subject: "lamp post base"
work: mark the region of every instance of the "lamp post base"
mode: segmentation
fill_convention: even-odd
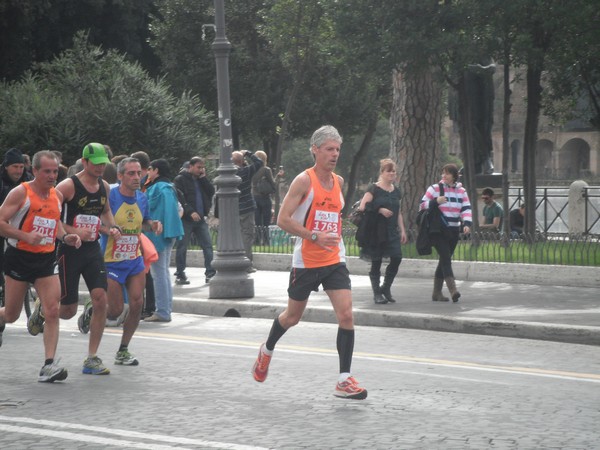
[[[209,287],[209,299],[229,299],[250,298],[254,298],[254,279],[250,277],[247,271],[251,265],[251,261],[243,256],[243,254],[233,254],[224,256],[217,253],[211,265],[217,270],[216,275],[210,280]]]

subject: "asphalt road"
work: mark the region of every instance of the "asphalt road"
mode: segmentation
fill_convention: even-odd
[[[332,396],[339,366],[335,349],[336,325],[304,322],[286,334],[277,347],[266,383],[256,383],[249,373],[259,346],[269,331],[271,320],[175,314],[171,324],[142,323],[129,348],[141,361],[138,367],[113,366],[112,359],[119,343],[120,329],[107,329],[99,353],[112,370],[109,376],[81,375],[80,370],[87,346],[87,337],[78,333],[75,320],[62,321],[58,354],[70,373],[65,383],[43,384],[36,381],[43,356],[41,338],[28,336],[23,320],[7,326],[0,354],[0,449],[96,449],[119,448],[167,449],[233,449],[266,448],[289,449],[507,448],[599,448],[600,444],[600,350],[597,346],[382,327],[357,327],[353,374],[370,392],[365,401],[342,400]]]

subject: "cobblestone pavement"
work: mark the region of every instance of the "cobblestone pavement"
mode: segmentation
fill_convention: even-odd
[[[338,361],[335,349],[336,325],[304,322],[284,335],[275,352],[268,379],[264,384],[256,383],[249,373],[259,346],[269,331],[271,320],[175,314],[172,323],[142,323],[129,348],[141,360],[138,367],[113,366],[112,359],[119,343],[120,329],[106,330],[99,354],[111,369],[110,376],[82,375],[80,370],[88,339],[77,331],[76,320],[62,322],[58,353],[70,374],[65,383],[44,384],[35,382],[43,355],[41,337],[28,336],[23,319],[6,329],[0,355],[0,449],[96,449],[121,448],[168,449],[179,448],[204,449],[215,448],[238,449],[261,448],[292,449],[431,449],[533,448],[598,449],[600,433],[600,348],[595,346],[383,327],[358,327],[353,372],[370,393],[365,401],[349,401],[333,397]]]

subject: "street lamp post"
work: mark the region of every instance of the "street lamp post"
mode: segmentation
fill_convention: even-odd
[[[245,257],[239,222],[239,191],[237,187],[241,180],[236,174],[237,168],[232,162],[231,157],[233,146],[231,124],[228,61],[231,45],[225,34],[224,0],[214,0],[215,10],[215,28],[216,36],[212,46],[215,55],[217,78],[219,128],[220,138],[220,161],[217,169],[218,175],[215,180],[217,187],[217,198],[219,213],[219,227],[216,254],[212,264],[217,272],[209,284],[209,298],[254,298],[254,280],[248,275],[247,270],[251,265],[251,261]]]

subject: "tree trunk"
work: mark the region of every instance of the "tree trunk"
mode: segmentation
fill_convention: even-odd
[[[529,64],[527,70],[527,111],[524,138],[523,165],[523,180],[525,201],[526,205],[525,212],[524,230],[527,236],[534,239],[536,228],[535,214],[537,205],[536,196],[535,157],[536,153],[537,135],[540,111],[541,91],[542,93],[541,81],[542,69],[541,65]]]
[[[292,112],[294,105],[301,84],[302,76],[300,73],[299,77],[299,81],[295,82],[290,92],[286,103],[286,107],[283,115],[281,128],[274,157],[273,160],[276,168],[281,164],[281,158],[285,141],[287,137]]]
[[[378,115],[375,111],[370,119],[369,119],[363,140],[359,149],[354,156],[348,178],[346,182],[347,190],[345,196],[345,202],[344,213],[346,213],[352,205],[353,199],[356,189],[356,181],[361,162],[370,149],[370,144],[375,133],[378,119]]]
[[[510,118],[512,105],[511,104],[510,73],[510,55],[507,50],[504,57],[503,78],[504,85],[503,94],[503,111],[502,134],[502,146],[503,150],[502,161],[502,181],[503,203],[504,214],[503,223],[504,237],[508,238],[510,232],[509,225],[509,189],[508,172],[509,160],[510,144],[509,140],[510,136]]]
[[[421,198],[429,186],[439,181],[440,175],[442,104],[442,85],[435,77],[432,71],[425,71],[418,73],[406,73],[396,69],[393,73],[393,100],[390,118],[391,132],[391,143],[390,156],[398,165],[399,184],[403,194],[401,211],[407,229],[414,228],[416,216]]]
[[[469,197],[471,203],[473,230],[477,232],[479,228],[478,217],[477,193],[475,179],[475,170],[473,133],[471,129],[473,121],[471,119],[471,110],[469,106],[469,98],[467,92],[466,80],[463,74],[456,85],[457,92],[459,113],[459,131],[461,146],[463,165],[464,163],[463,183]],[[477,245],[479,241],[479,235],[476,233],[472,235],[472,244]]]

